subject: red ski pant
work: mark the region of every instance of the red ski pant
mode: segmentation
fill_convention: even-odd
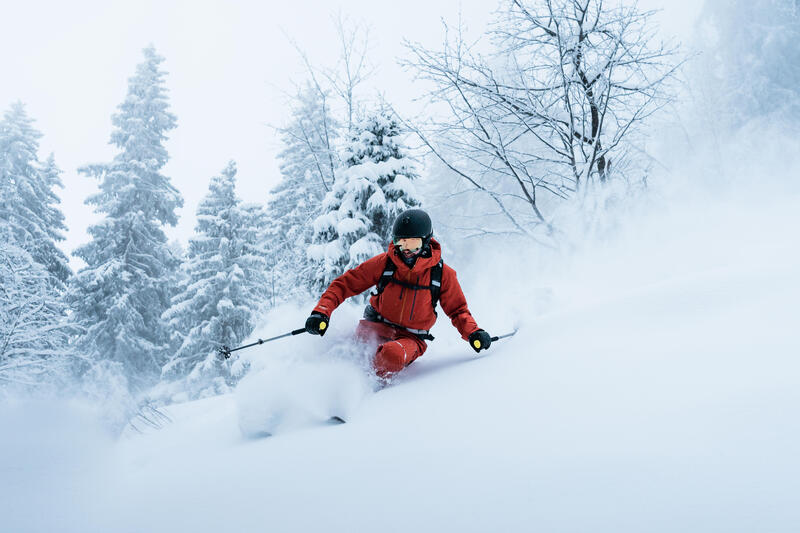
[[[361,319],[355,333],[356,338],[361,342],[376,346],[376,350],[373,365],[377,375],[381,377],[386,377],[391,374],[398,372],[411,363],[425,352],[427,345],[424,341],[408,331],[380,322],[374,322]]]

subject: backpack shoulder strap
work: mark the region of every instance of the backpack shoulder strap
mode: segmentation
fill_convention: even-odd
[[[376,286],[376,290],[375,295],[378,295],[382,293],[386,287],[392,280],[397,267],[390,257],[387,254],[386,264],[384,268],[380,278]]]
[[[441,283],[443,271],[443,261],[441,260],[435,265],[431,269],[430,286],[425,287],[406,284],[394,279],[394,274],[397,268],[396,264],[387,255],[387,262],[376,286],[375,296],[381,294],[389,283],[397,283],[415,289],[425,289],[429,288],[431,292],[431,301],[434,312],[439,301],[441,290]]]
[[[430,288],[431,292],[431,301],[434,311],[435,310],[440,297],[441,289],[441,284],[443,269],[443,262],[441,259],[435,266],[431,268]]]

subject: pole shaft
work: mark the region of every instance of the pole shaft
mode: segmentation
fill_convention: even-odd
[[[297,335],[306,332],[305,328],[300,328],[290,332],[267,339],[264,340],[260,339],[257,341],[250,344],[238,347],[233,349],[227,350],[227,353],[230,353],[257,345],[276,340],[285,337]]]
[[[510,337],[516,334],[517,330],[514,330],[513,332],[506,334],[498,336],[492,337],[491,339],[493,342],[504,338]]]

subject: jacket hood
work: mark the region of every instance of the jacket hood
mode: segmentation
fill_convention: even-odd
[[[420,255],[414,264],[410,269],[397,254],[394,242],[390,243],[387,251],[388,255],[397,267],[397,271],[405,272],[410,271],[419,273],[431,268],[437,264],[441,259],[441,245],[435,239],[431,238],[429,245],[430,255]]]

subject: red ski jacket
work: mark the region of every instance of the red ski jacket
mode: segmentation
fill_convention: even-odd
[[[314,310],[330,317],[332,312],[347,298],[361,293],[377,285],[389,258],[396,265],[395,278],[404,282],[424,287],[430,285],[431,268],[441,260],[441,245],[433,239],[430,241],[431,257],[418,257],[413,267],[409,268],[394,252],[394,245],[390,244],[387,252],[382,253],[349,270],[334,280],[323,294]],[[389,283],[381,294],[370,297],[370,303],[380,315],[390,322],[404,327],[428,331],[434,324],[437,318],[432,306],[430,289],[411,289],[395,283]],[[440,298],[440,305],[464,339],[479,328],[468,309],[466,300],[457,279],[456,271],[444,263],[442,274]]]

